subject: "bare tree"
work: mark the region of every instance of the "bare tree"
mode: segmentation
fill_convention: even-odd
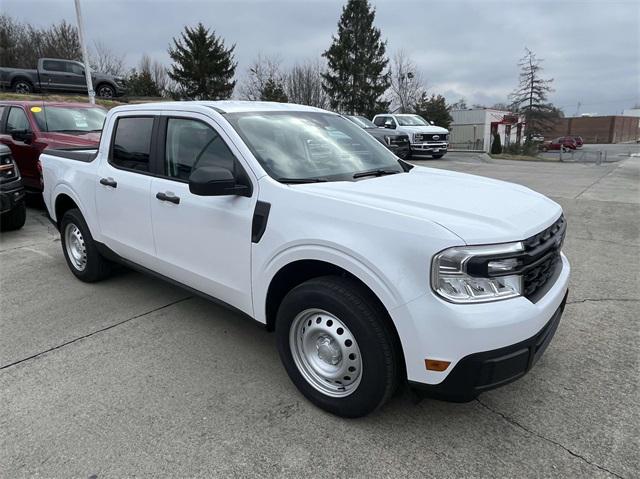
[[[116,54],[103,43],[99,41],[95,41],[93,50],[90,55],[90,59],[91,67],[96,71],[122,77],[125,71],[124,62],[124,56]]]
[[[169,80],[166,67],[156,60],[151,59],[149,55],[144,54],[139,63],[139,71],[148,74],[158,89],[162,95],[167,88]]]
[[[409,57],[404,50],[398,50],[394,55],[392,60],[391,73],[390,98],[392,110],[401,113],[405,113],[414,111],[415,106],[425,91],[423,78],[416,65]]]
[[[282,60],[276,56],[266,56],[262,54],[258,54],[247,70],[246,76],[240,86],[239,93],[241,99],[254,101],[261,100],[267,84],[282,83],[283,77],[280,66]]]
[[[285,80],[287,96],[290,102],[322,108],[326,108],[329,104],[328,97],[322,85],[322,75],[325,69],[319,60],[307,61],[300,64],[296,64],[287,72]]]

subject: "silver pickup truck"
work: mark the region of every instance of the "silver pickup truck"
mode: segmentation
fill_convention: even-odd
[[[36,69],[25,69],[0,67],[0,88],[8,89],[17,93],[26,94],[38,91],[47,92],[87,92],[87,88],[84,67],[82,63],[70,60],[46,58],[40,58]],[[104,98],[110,98],[123,95],[126,91],[125,78],[97,72],[91,72],[94,88],[97,96]]]

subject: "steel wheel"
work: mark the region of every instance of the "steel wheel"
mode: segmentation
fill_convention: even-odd
[[[87,264],[87,252],[85,242],[82,234],[78,227],[72,223],[68,223],[65,229],[65,245],[68,257],[75,268],[79,271],[84,271]]]
[[[328,396],[335,397],[345,397],[356,391],[362,376],[362,365],[361,354],[356,339],[344,323],[332,314],[320,309],[308,309],[298,314],[294,319],[290,329],[289,340],[291,352],[296,366],[307,382],[316,390]]]

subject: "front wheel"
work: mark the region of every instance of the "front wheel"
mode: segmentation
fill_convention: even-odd
[[[276,324],[277,345],[281,359],[292,381],[307,399],[324,410],[343,417],[358,417],[366,415],[383,405],[396,389],[400,375],[401,362],[399,349],[384,312],[372,293],[354,280],[340,277],[327,276],[310,280],[296,287],[285,296],[278,312]]]
[[[115,92],[114,88],[109,85],[103,84],[98,87],[97,94],[97,96],[103,98],[111,98],[115,97]]]
[[[97,249],[96,244],[82,215],[78,209],[71,209],[64,214],[61,221],[60,229],[62,246],[65,258],[70,269],[75,276],[82,281],[87,282],[93,282],[98,281],[108,276],[111,270],[111,263],[101,256]]]
[[[25,223],[26,219],[26,209],[25,200],[23,199],[13,207],[13,209],[4,213],[0,217],[0,231],[11,231],[19,229],[23,227]]]

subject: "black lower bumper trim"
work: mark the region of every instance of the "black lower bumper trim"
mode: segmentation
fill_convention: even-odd
[[[568,291],[561,304],[547,323],[535,336],[516,344],[494,350],[471,354],[459,361],[442,383],[435,385],[430,385],[422,383],[410,382],[410,386],[429,397],[456,402],[465,402],[473,400],[481,392],[502,386],[518,379],[526,374],[542,355],[555,334],[563,312],[567,297]]]
[[[3,185],[0,188],[0,213],[4,213],[12,210],[19,203],[24,199],[25,191],[18,179],[17,182],[13,182],[10,184]],[[14,183],[18,183],[15,186]]]

